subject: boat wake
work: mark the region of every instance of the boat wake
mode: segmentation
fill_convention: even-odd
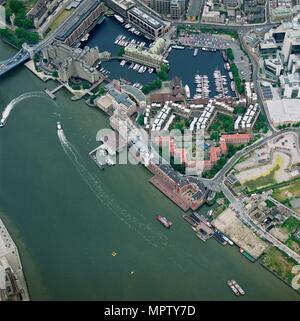
[[[17,104],[26,99],[37,97],[41,97],[45,98],[46,97],[44,93],[42,92],[36,91],[38,92],[31,92],[25,93],[14,99],[7,105],[2,113],[2,117],[1,122],[3,124],[5,124],[11,112]]]
[[[149,243],[155,247],[166,247],[168,243],[168,237],[164,234],[153,229],[148,225],[141,220],[145,220],[141,213],[140,218],[138,218],[132,215],[125,209],[120,206],[117,202],[108,195],[102,183],[98,180],[97,176],[93,174],[85,167],[84,162],[75,147],[67,139],[62,129],[57,130],[57,134],[62,147],[65,153],[71,161],[77,171],[88,186],[101,203],[105,206],[124,223],[142,237],[145,241]]]

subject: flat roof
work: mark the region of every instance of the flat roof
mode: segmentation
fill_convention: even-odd
[[[129,11],[130,13],[135,15],[136,16],[141,20],[155,29],[160,29],[158,28],[166,26],[166,23],[161,19],[157,17],[155,17],[147,13],[143,8],[139,7],[140,8],[134,7]]]
[[[275,124],[300,122],[300,118],[299,99],[281,99],[277,100],[270,100],[266,101],[266,104],[271,118],[274,123]]]
[[[82,10],[78,12],[78,14],[71,19],[71,21],[64,26],[58,33],[55,37],[57,39],[63,41],[80,25],[83,20],[89,16],[92,11],[96,9],[96,7],[102,2],[99,0],[88,0],[80,7]]]
[[[188,9],[186,15],[189,16],[199,16],[200,12],[200,7],[202,2],[198,0],[190,0],[189,2]]]

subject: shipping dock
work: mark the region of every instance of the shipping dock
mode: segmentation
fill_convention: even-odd
[[[221,231],[215,230],[214,234],[213,235],[214,239],[218,241],[218,242],[224,246],[228,244],[226,243],[228,243],[224,237],[223,233],[219,232]]]
[[[105,164],[106,165],[111,166],[115,165],[115,159],[111,156],[110,156],[108,151],[105,147],[104,144],[102,144],[90,152],[89,155],[95,163],[99,168],[104,169]]]
[[[192,225],[192,229],[196,232],[196,236],[204,242],[213,236],[214,232],[209,222],[201,215],[195,212],[191,213],[193,214],[187,215],[183,215],[183,217],[188,223]]]

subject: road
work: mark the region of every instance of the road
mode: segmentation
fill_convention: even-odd
[[[266,231],[252,219],[245,208],[242,202],[233,195],[227,186],[226,186],[223,181],[222,186],[222,192],[230,202],[232,207],[243,222],[247,225],[258,234],[261,238],[266,240],[270,243],[275,246],[282,251],[292,258],[298,263],[300,264],[300,256],[284,244],[281,242],[268,232]]]

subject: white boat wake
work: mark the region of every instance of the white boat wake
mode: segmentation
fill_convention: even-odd
[[[138,218],[130,214],[127,210],[123,208],[113,199],[108,195],[102,183],[98,180],[97,176],[92,174],[84,165],[84,162],[81,158],[75,147],[69,142],[64,134],[63,130],[57,130],[57,134],[62,147],[65,153],[71,161],[82,178],[89,187],[90,189],[102,204],[104,205],[112,212],[123,222],[141,236],[142,238],[153,246],[158,247],[166,247],[168,243],[168,237],[161,232],[154,230],[146,223],[141,222],[146,219],[140,213],[140,217]]]
[[[44,93],[42,92],[27,92],[29,93],[25,93],[14,99],[7,105],[2,113],[2,116],[1,123],[4,124],[6,123],[9,116],[11,112],[17,104],[26,99],[32,98],[35,97],[41,97],[45,98],[46,97]]]

